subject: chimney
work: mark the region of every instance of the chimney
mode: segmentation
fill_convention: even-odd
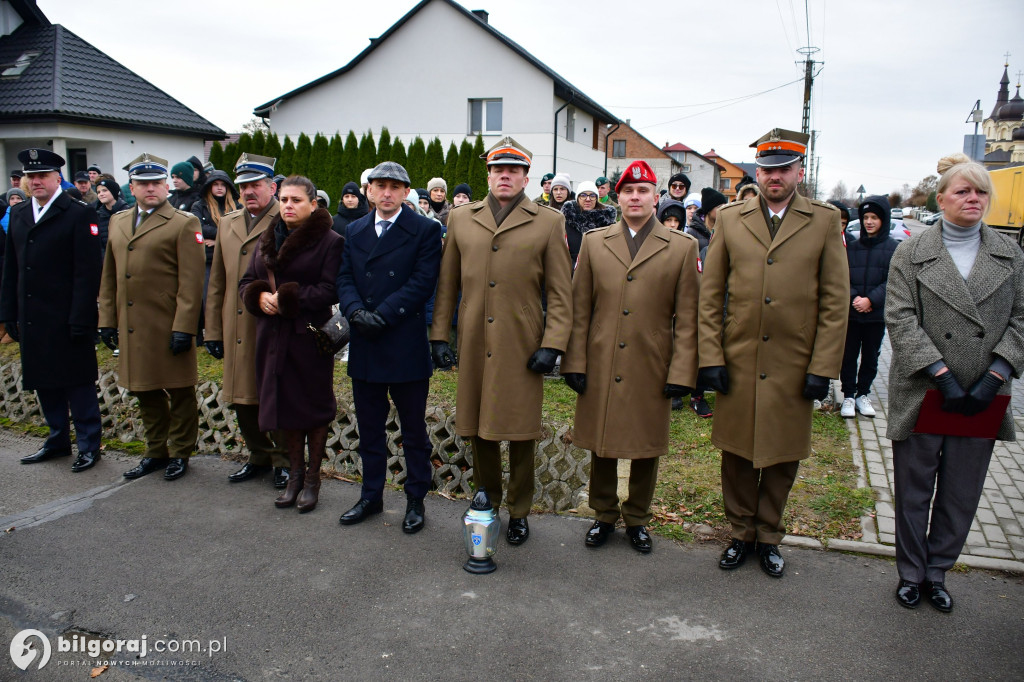
[[[627,127],[631,127],[631,119],[627,118],[626,121],[626,123]]]
[[[486,24],[490,23],[488,21],[489,13],[485,10],[479,9],[477,10],[472,10],[472,14],[473,14],[480,20]]]

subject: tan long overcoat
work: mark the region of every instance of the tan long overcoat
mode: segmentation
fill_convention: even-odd
[[[497,227],[486,201],[478,201],[455,208],[449,215],[430,339],[447,342],[452,318],[461,291],[458,313],[458,371],[456,432],[464,437],[477,435],[488,440],[529,440],[541,437],[542,376],[525,368],[530,357],[540,347],[565,351],[572,325],[571,273],[563,215],[525,199]],[[541,304],[541,287],[546,291],[547,309],[546,317]]]
[[[712,439],[718,448],[751,460],[756,468],[807,458],[809,454],[813,403],[802,396],[806,373],[832,378],[839,376],[849,312],[849,272],[837,208],[797,195],[792,201],[773,241],[757,197],[722,207],[704,260],[699,313],[699,366],[727,366],[730,384],[729,395],[717,394]],[[728,310],[722,322],[727,292]]]
[[[256,383],[255,345],[256,341],[256,318],[246,310],[239,297],[238,284],[247,269],[259,237],[278,216],[280,207],[275,198],[273,204],[248,235],[246,231],[246,209],[231,212],[221,219],[216,240],[207,295],[207,316],[206,339],[224,341],[223,383],[220,400],[229,404],[258,404],[259,398]]]
[[[696,239],[656,222],[632,262],[624,233],[624,222],[585,233],[573,280],[573,328],[561,372],[587,374],[587,388],[577,400],[573,443],[602,457],[633,459],[656,457],[666,454],[669,440],[670,402],[662,393],[666,383],[694,387],[697,373],[697,310],[699,287]]]
[[[172,331],[195,335],[198,329],[205,269],[205,257],[200,224],[194,215],[174,209],[168,202],[163,202],[132,235],[132,228],[137,217],[137,210],[122,211],[111,218],[99,296],[99,326],[118,328],[120,346],[118,383],[131,392],[193,386],[198,382],[195,347],[174,357],[169,348]]]

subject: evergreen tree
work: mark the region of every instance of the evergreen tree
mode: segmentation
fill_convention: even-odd
[[[252,136],[252,148],[250,153],[261,155],[265,155],[264,151],[266,143],[266,135],[262,129],[258,129]]]
[[[322,133],[317,133],[314,138],[309,162],[307,170],[308,177],[318,189],[323,189],[328,192],[326,185],[329,181],[328,173],[329,163],[329,144],[327,139]]]
[[[439,138],[435,136],[430,142],[426,149],[426,156],[424,164],[423,175],[425,184],[431,179],[437,177],[443,177],[444,165],[443,147]]]
[[[233,169],[237,160],[240,155],[238,148],[237,143],[230,143],[225,147],[223,157],[226,168]]]
[[[390,160],[403,166],[408,170],[408,159],[405,147],[400,139],[396,138],[391,146]]]
[[[377,153],[376,157],[377,163],[390,160],[392,142],[390,134],[387,128],[383,127],[381,131],[380,139],[377,145]]]
[[[360,174],[363,169],[376,167],[377,161],[377,156],[372,131],[367,131],[360,140],[359,153]]]
[[[252,136],[248,133],[242,133],[236,143],[239,155],[243,153],[252,153]]]
[[[443,176],[449,189],[449,197],[455,185],[462,181],[457,179],[457,168],[459,160],[459,153],[454,142],[451,142],[446,155]]]
[[[263,155],[273,158],[279,158],[282,151],[281,143],[276,133],[274,134],[269,134],[266,139]]]
[[[466,183],[468,184],[470,179],[470,166],[473,153],[472,145],[469,140],[464,138],[460,145],[456,170],[455,184]],[[454,192],[454,185],[450,185],[453,190]]]
[[[484,198],[488,192],[487,179],[487,171],[485,159],[481,158],[485,153],[485,149],[482,136],[478,134],[475,140],[470,164],[468,185],[469,183],[475,200]]]
[[[363,168],[359,166],[359,157],[358,142],[354,132],[350,130],[346,138],[344,146],[344,153],[343,182],[355,181],[358,184]]]
[[[411,143],[408,150],[408,162],[406,168],[410,177],[413,188],[424,188],[429,177],[424,178],[426,155],[426,150],[425,145],[421,137],[417,136]]]
[[[208,160],[216,169],[224,169],[224,151],[220,141],[214,141],[211,147],[210,154]]]
[[[327,190],[332,200],[337,204],[341,197],[341,192],[347,179],[346,178],[344,169],[345,165],[344,160],[344,144],[339,133],[336,132],[331,139],[329,147],[329,183],[330,189]]]
[[[309,137],[304,133],[300,133],[299,137],[296,144],[295,153],[292,164],[291,174],[304,176],[308,177],[310,160],[312,152],[312,143]]]
[[[286,136],[282,148],[282,150],[275,168],[275,173],[287,176],[292,174],[296,149],[294,144],[289,136]]]

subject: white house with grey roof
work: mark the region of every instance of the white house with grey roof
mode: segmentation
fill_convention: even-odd
[[[35,0],[0,0],[0,160],[5,178],[8,171],[21,167],[16,154],[27,147],[49,148],[68,160],[63,175],[69,180],[93,163],[125,183],[128,174],[120,168],[144,151],[178,163],[193,155],[203,158],[204,140],[226,138],[224,131],[59,24],[52,24],[37,6]]]
[[[569,173],[574,184],[605,174],[605,128],[619,120],[546,65],[488,23],[487,11],[469,11],[451,0],[423,0],[343,67],[254,108],[254,114],[264,118],[279,137],[306,135],[373,131],[376,140],[384,126],[407,146],[418,135],[428,142],[436,135],[445,149],[481,133],[486,149],[508,134],[534,154],[527,194],[532,197],[538,195],[540,176],[552,170]],[[432,88],[426,97],[421,91],[407,97],[353,97],[353,93],[373,93],[383,75],[401,72],[416,64],[430,64],[432,73],[460,73],[460,77],[448,80],[443,88]]]

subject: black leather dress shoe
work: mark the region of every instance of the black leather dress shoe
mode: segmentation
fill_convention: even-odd
[[[168,460],[164,476],[165,481],[175,480],[183,476],[188,470],[188,458],[172,458]]]
[[[80,472],[90,468],[100,459],[100,453],[99,449],[94,451],[79,451],[78,455],[71,467],[72,472]]]
[[[606,543],[608,538],[614,531],[615,524],[596,520],[586,534],[585,539],[585,546],[594,548],[602,546]]]
[[[273,467],[273,487],[276,488],[281,489],[286,487],[290,476],[290,469],[287,467]]]
[[[41,462],[56,458],[70,456],[71,452],[70,446],[66,448],[51,448],[44,446],[31,455],[27,455],[19,459],[22,464],[29,464]]]
[[[352,508],[347,511],[340,517],[339,522],[342,525],[353,525],[361,522],[370,516],[376,514],[381,513],[383,509],[383,504],[382,500],[372,501],[361,498]]]
[[[269,471],[270,467],[266,465],[256,465],[246,462],[242,468],[228,476],[229,481],[233,483],[242,482],[249,480],[262,475]]]
[[[897,600],[900,605],[910,609],[916,608],[920,601],[920,593],[919,584],[911,581],[901,579],[895,595]]]
[[[125,472],[122,476],[128,479],[138,479],[155,471],[166,468],[169,460],[166,458],[143,458],[137,466]]]
[[[645,526],[641,525],[637,526],[627,526],[626,532],[630,540],[632,547],[639,552],[646,554],[652,552],[652,540]]]
[[[425,511],[423,499],[408,499],[407,505],[407,509],[402,528],[403,532],[410,534],[418,533],[424,527],[425,519]]]
[[[748,555],[754,551],[755,543],[744,541],[737,539],[733,539],[729,547],[723,553],[719,562],[719,567],[724,570],[730,570],[735,569],[744,564]]]
[[[948,613],[952,611],[953,605],[953,601],[949,593],[942,582],[938,582],[924,581],[923,587],[926,594],[931,605],[941,612]]]
[[[781,578],[784,572],[785,562],[778,549],[778,546],[773,544],[759,544],[760,564],[763,571],[772,578]]]
[[[521,545],[529,538],[529,527],[526,517],[523,518],[510,518],[506,534],[506,538],[509,544],[514,545]]]

